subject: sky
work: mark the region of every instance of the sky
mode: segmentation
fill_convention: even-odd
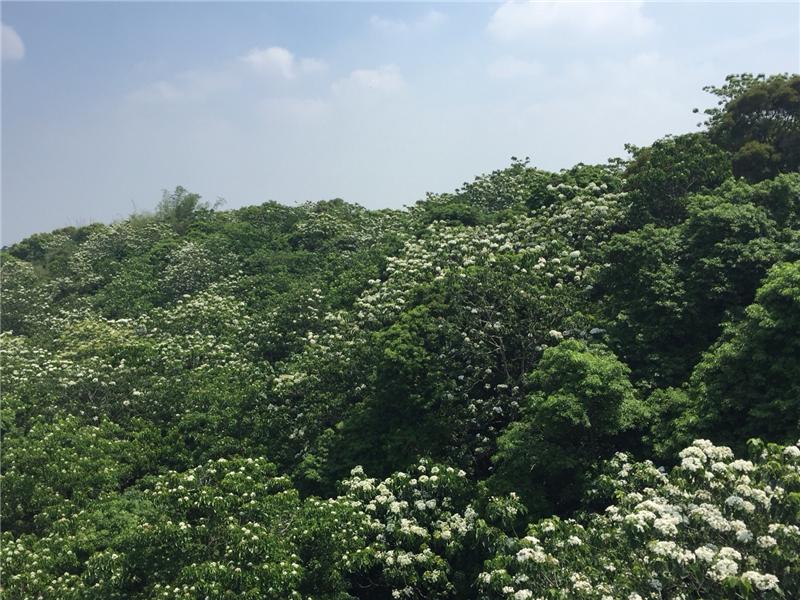
[[[155,208],[164,190],[180,185],[230,209],[272,200],[289,204],[340,197],[370,208],[409,206],[429,193],[451,191],[476,175],[509,165],[511,156],[530,157],[533,166],[553,170],[625,156],[624,144],[646,145],[665,135],[696,131],[699,118],[691,109],[712,107],[715,99],[701,89],[708,84],[721,84],[728,73],[800,72],[800,3],[796,2],[543,2],[527,3],[428,3],[38,2],[2,2],[2,134],[2,245],[11,244],[37,231],[111,221]]]

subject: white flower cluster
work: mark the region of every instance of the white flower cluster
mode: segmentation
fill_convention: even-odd
[[[417,465],[412,473],[399,472],[382,481],[365,477],[363,469],[356,467],[344,484],[348,493],[339,500],[347,500],[366,514],[370,522],[371,536],[366,546],[357,553],[357,559],[380,568],[387,583],[401,595],[396,597],[415,596],[432,597],[446,592],[453,587],[448,578],[450,570],[446,559],[476,527],[477,512],[471,507],[455,500],[454,495],[462,496],[467,484],[466,474],[451,467],[439,466],[423,460]]]
[[[735,459],[729,448],[716,446],[706,440],[698,440],[680,453],[681,465],[667,475],[647,463],[632,463],[619,454],[611,463],[617,468],[615,487],[619,502],[583,524],[551,518],[531,526],[528,536],[518,541],[509,540],[512,550],[500,554],[490,562],[493,570],[482,573],[478,582],[487,598],[506,598],[524,589],[534,596],[612,598],[626,597],[637,598],[684,597],[689,588],[702,598],[727,598],[736,589],[744,598],[756,591],[760,597],[790,597],[790,590],[800,593],[800,529],[796,522],[796,512],[787,496],[787,489],[800,490],[798,446],[762,446],[754,460]]]

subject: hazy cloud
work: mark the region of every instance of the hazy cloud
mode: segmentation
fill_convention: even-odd
[[[234,73],[221,69],[216,71],[210,70],[192,70],[181,73],[168,80],[159,80],[133,92],[130,96],[133,101],[154,102],[172,102],[190,100],[196,101],[204,99],[213,94],[236,87],[237,79]]]
[[[251,77],[247,69],[251,69],[261,74],[271,74],[283,80],[293,80],[301,75],[324,71],[327,67],[323,61],[313,58],[298,59],[287,49],[280,47],[255,48],[237,60],[229,60],[215,67],[201,68],[177,74],[167,79],[157,81],[145,86],[131,94],[130,98],[136,101],[153,102],[173,102],[191,100],[196,101],[205,99],[215,93],[232,90],[244,86]]]
[[[305,58],[298,60],[290,51],[285,48],[274,46],[266,48],[254,48],[241,59],[257,71],[276,74],[286,79],[295,79],[299,74],[317,72],[325,69],[325,62],[311,58]]]
[[[582,34],[596,34],[609,33],[624,35],[640,36],[652,30],[655,23],[642,13],[644,2],[636,0],[628,2],[576,2],[554,1],[530,2],[507,2],[497,9],[491,18],[488,28],[490,33],[500,40],[513,41],[533,35],[556,31],[569,31]]]
[[[374,69],[357,69],[351,72],[348,77],[338,80],[332,84],[333,91],[338,94],[357,93],[365,91],[378,92],[384,94],[392,94],[403,90],[406,84],[396,65],[384,65]]]
[[[319,72],[323,71],[327,69],[327,64],[323,61],[318,59],[310,58],[304,58],[299,61],[299,68],[300,72],[305,73],[310,73]]]
[[[329,104],[324,100],[317,98],[275,98],[264,101],[261,106],[261,115],[267,118],[283,118],[288,117],[297,120],[306,121],[319,118],[327,114],[330,108]]]
[[[432,9],[417,19],[412,21],[385,18],[377,15],[370,16],[370,25],[374,28],[383,32],[397,33],[431,31],[446,21],[445,14],[436,10]]]
[[[490,77],[498,79],[511,79],[542,76],[544,69],[541,64],[524,60],[511,56],[507,56],[494,61],[488,65],[488,73]]]
[[[2,43],[2,61],[12,61],[21,60],[25,54],[25,47],[20,37],[12,27],[2,24],[2,32],[0,35]]]
[[[98,10],[94,19],[47,18],[67,8],[46,3],[4,2],[2,22],[17,28],[31,54],[16,63],[3,61],[4,77],[2,220],[4,242],[13,242],[30,233],[66,225],[125,217],[133,200],[142,208],[154,206],[162,190],[180,184],[209,198],[225,196],[231,208],[273,199],[289,203],[338,196],[375,208],[398,207],[423,197],[425,191],[451,190],[473,175],[508,165],[508,156],[531,156],[536,167],[557,170],[580,161],[593,163],[624,154],[624,142],[643,146],[662,136],[698,130],[690,108],[712,106],[716,99],[701,91],[704,85],[721,84],[728,73],[797,71],[798,7],[775,3],[769,12],[752,3],[672,3],[660,5],[573,5],[554,13],[551,5],[522,5],[520,16],[505,4],[448,7],[445,23],[427,33],[411,28],[425,17],[429,7],[353,4],[345,16],[323,6],[241,3],[235,19],[227,3],[208,3],[202,11],[177,11],[160,2],[146,5],[161,25],[136,44],[117,44],[117,35],[140,36],[143,5],[119,4],[119,12]],[[164,27],[185,30],[185,44],[157,34]],[[58,47],[64,53],[50,60],[32,60],[36,51]],[[235,48],[223,56],[208,47],[207,39],[219,40],[218,48]],[[314,29],[329,21],[330,33],[314,38]],[[266,23],[283,32],[280,39],[266,36]],[[119,90],[118,73],[130,73],[126,90]],[[48,82],[48,102],[42,102],[41,81]],[[282,45],[284,52],[259,52]],[[9,39],[4,30],[4,60]]]

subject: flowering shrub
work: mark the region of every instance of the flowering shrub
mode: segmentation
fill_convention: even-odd
[[[566,519],[554,517],[532,522],[523,538],[512,533],[525,513],[514,496],[489,498],[477,494],[463,471],[425,461],[382,480],[367,477],[359,466],[342,484],[342,495],[326,500],[313,497],[301,500],[289,481],[264,459],[215,460],[181,473],[171,472],[148,480],[122,495],[106,494],[83,509],[62,510],[44,535],[4,533],[0,556],[8,598],[212,597],[224,593],[239,598],[347,597],[351,594],[398,598],[447,597],[515,598],[792,598],[800,591],[797,495],[800,490],[800,448],[751,442],[752,460],[736,459],[730,449],[699,440],[681,452],[681,464],[668,473],[620,454],[610,461],[596,491],[617,498],[601,513]]]
[[[549,173],[517,160],[448,194],[432,194],[408,210],[369,210],[337,199],[291,207],[272,202],[221,213],[181,187],[165,195],[155,214],[34,236],[2,251],[0,359],[2,450],[2,595],[11,599],[238,598],[388,599],[392,598],[612,599],[789,598],[798,596],[798,447],[752,442],[750,460],[735,459],[751,437],[786,444],[798,438],[798,190],[797,172],[752,184],[727,177],[731,157],[703,132],[633,149],[634,158]],[[730,100],[760,78],[741,78],[723,95]]]
[[[604,512],[581,520],[549,518],[530,525],[527,537],[509,540],[509,547],[487,562],[485,571],[479,577],[483,596],[491,598],[744,598],[795,597],[800,591],[798,572],[800,549],[797,495],[800,489],[800,447],[771,445],[754,440],[750,445],[752,460],[736,459],[729,447],[715,446],[707,440],[698,440],[680,452],[681,463],[667,475],[649,463],[635,463],[620,453],[609,463],[609,474],[601,478],[600,486],[611,490],[616,499]]]
[[[78,598],[158,597],[195,599],[220,596],[243,598],[300,598],[309,566],[317,569],[311,576],[317,584],[324,580],[335,598],[336,586],[343,585],[341,576],[328,575],[322,564],[341,565],[339,557],[362,541],[366,522],[347,502],[309,500],[304,507],[286,477],[277,476],[273,465],[262,459],[218,460],[181,473],[171,472],[143,483],[140,489],[120,497],[106,496],[94,505],[58,520],[45,537],[26,535],[15,538],[7,532],[3,534],[2,563],[9,597]]]
[[[366,477],[361,467],[356,467],[349,478],[343,482],[346,498],[367,516],[368,534],[362,547],[345,557],[345,565],[354,573],[356,586],[391,590],[392,598],[461,597],[471,589],[473,583],[466,577],[480,567],[479,557],[501,536],[501,530],[488,524],[472,504],[475,497],[464,471],[422,460],[407,472],[398,472],[382,481]],[[508,514],[498,520],[500,525],[513,519],[522,508],[510,498],[495,500],[497,512],[501,503]]]
[[[83,425],[74,417],[69,416],[51,423],[36,422],[24,437],[13,436],[6,439],[3,447],[4,469],[0,481],[3,490],[2,501],[3,530],[14,532],[45,529],[61,514],[83,506],[103,493],[118,489],[131,471],[128,456],[133,447],[122,429],[107,421],[99,425]]]

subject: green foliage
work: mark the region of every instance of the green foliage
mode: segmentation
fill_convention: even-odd
[[[681,464],[667,474],[656,469],[652,463],[635,463],[622,453],[612,458],[597,487],[609,490],[614,499],[604,512],[581,520],[550,518],[531,524],[525,537],[511,537],[479,576],[479,597],[530,600],[534,598],[687,598],[791,598],[800,593],[800,581],[797,574],[800,538],[797,515],[798,467],[799,447],[768,445],[755,441],[752,445],[752,460],[735,459],[730,448],[714,446],[706,440],[698,440],[680,452]]]
[[[429,195],[425,200],[421,201],[415,206],[415,210],[419,213],[418,217],[422,225],[426,226],[436,221],[440,221],[452,224],[460,224],[468,226],[475,226],[489,221],[486,212],[479,207],[468,203],[451,194]]]
[[[0,361],[2,452],[2,596],[14,599],[231,598],[500,598],[515,600],[586,598],[788,598],[798,596],[798,447],[751,442],[752,463],[697,437],[721,441],[740,451],[754,437],[791,444],[799,437],[800,183],[796,160],[795,76],[729,78],[705,133],[663,138],[647,148],[632,148],[633,159],[547,172],[519,159],[448,194],[431,194],[408,210],[371,210],[336,199],[291,207],[273,203],[218,212],[182,187],[165,194],[155,214],[36,235],[2,251]],[[668,473],[620,452],[679,466]]]
[[[686,289],[690,298],[691,326],[703,329],[710,315],[717,316],[717,322],[727,310],[740,309],[750,303],[761,279],[771,264],[781,258],[781,248],[776,241],[777,233],[774,222],[769,218],[765,210],[751,204],[734,204],[720,199],[700,199],[690,208],[690,215],[682,228],[686,261],[692,266],[687,270]],[[706,339],[718,333],[715,326]]]
[[[709,86],[704,89],[719,98],[718,107],[705,111],[709,116],[707,123],[712,138],[719,144],[733,153],[733,170],[735,175],[744,177],[751,181],[759,181],[774,177],[780,173],[800,171],[800,76],[786,74],[770,76],[743,74],[727,76],[724,86]]]
[[[129,456],[133,448],[122,429],[106,421],[98,425],[82,425],[76,417],[68,416],[51,423],[36,422],[24,437],[11,436],[5,439],[3,446],[4,471],[2,475],[2,510],[4,530],[17,533],[33,529],[45,530],[58,516],[83,507],[103,493],[118,489],[126,479],[130,472]]]
[[[133,318],[149,311],[160,303],[161,298],[156,264],[148,257],[136,257],[126,261],[115,275],[93,298],[95,304],[104,316],[111,318]]]
[[[181,186],[177,186],[173,192],[164,191],[155,213],[156,219],[166,222],[174,228],[177,233],[181,234],[185,233],[198,217],[210,212],[211,207],[207,202],[203,202],[200,195],[190,192]]]
[[[713,144],[704,134],[688,134],[675,137],[664,138],[645,148],[627,147],[632,154],[632,160],[625,172],[626,186],[632,195],[631,222],[639,226],[652,222],[658,226],[670,226],[681,222],[686,216],[686,195],[715,188],[732,175],[729,153]]]
[[[673,227],[655,227],[651,224],[615,237],[605,246],[605,268],[600,271],[594,293],[604,308],[614,347],[632,368],[636,379],[652,385],[677,386],[686,379],[702,353],[720,335],[724,320],[740,318],[770,266],[781,260],[791,260],[798,256],[796,221],[800,188],[797,175],[793,174],[752,185],[739,181],[729,180],[713,191],[686,197],[686,220]]]
[[[683,374],[694,362],[686,343],[693,332],[686,327],[687,301],[680,260],[683,245],[679,230],[675,228],[658,228],[648,225],[641,229],[622,235],[615,236],[606,247],[606,266],[599,274],[594,292],[601,300],[609,321],[609,333],[622,358],[630,365],[637,378],[650,377],[657,383],[680,381]]]
[[[542,171],[528,167],[529,158],[522,160],[512,157],[512,165],[505,169],[499,169],[489,174],[476,177],[473,182],[466,183],[454,194],[459,202],[490,212],[519,208],[525,204],[528,199],[542,184],[546,179],[546,174]]]
[[[599,347],[592,347],[576,340],[567,340],[544,352],[542,359],[530,378],[531,392],[525,399],[520,420],[512,424],[500,438],[495,459],[498,469],[493,482],[500,489],[519,491],[534,514],[543,515],[571,509],[580,497],[586,471],[596,460],[609,456],[620,443],[620,436],[642,427],[647,420],[647,409],[637,398],[628,377],[629,371],[611,352]]]
[[[34,266],[11,255],[3,253],[0,257],[0,267],[2,275],[2,297],[0,301],[2,316],[2,331],[14,332],[23,335],[33,333],[44,317],[48,314],[53,296],[52,289],[42,277],[37,274]]]
[[[697,418],[697,413],[689,393],[683,388],[655,389],[646,401],[648,409],[651,413],[650,430],[643,437],[643,441],[650,449],[653,455],[660,461],[667,464],[671,464],[675,461],[679,451],[684,447],[691,444],[696,432]]]
[[[370,471],[386,473],[412,462],[422,455],[442,456],[442,449],[438,446],[447,440],[448,423],[440,417],[448,411],[443,405],[444,391],[439,383],[443,382],[444,366],[432,352],[444,343],[443,334],[425,306],[421,306],[403,314],[398,321],[386,330],[376,333],[374,338],[375,368],[374,392],[343,425],[342,439],[348,445],[355,444],[352,455],[343,460],[343,464],[364,464]]]
[[[755,303],[748,307],[743,320],[730,326],[720,341],[705,355],[692,376],[693,391],[697,400],[697,429],[705,434],[730,444],[741,445],[744,440],[757,436],[765,436],[778,441],[794,440],[800,427],[800,338],[797,334],[800,329],[800,262],[776,264],[757,293]]]
[[[63,274],[67,271],[67,265],[69,257],[76,250],[76,245],[84,241],[88,236],[93,226],[76,229],[72,227],[65,228],[48,233],[35,234],[15,245],[9,253],[20,260],[41,265],[47,272]]]

